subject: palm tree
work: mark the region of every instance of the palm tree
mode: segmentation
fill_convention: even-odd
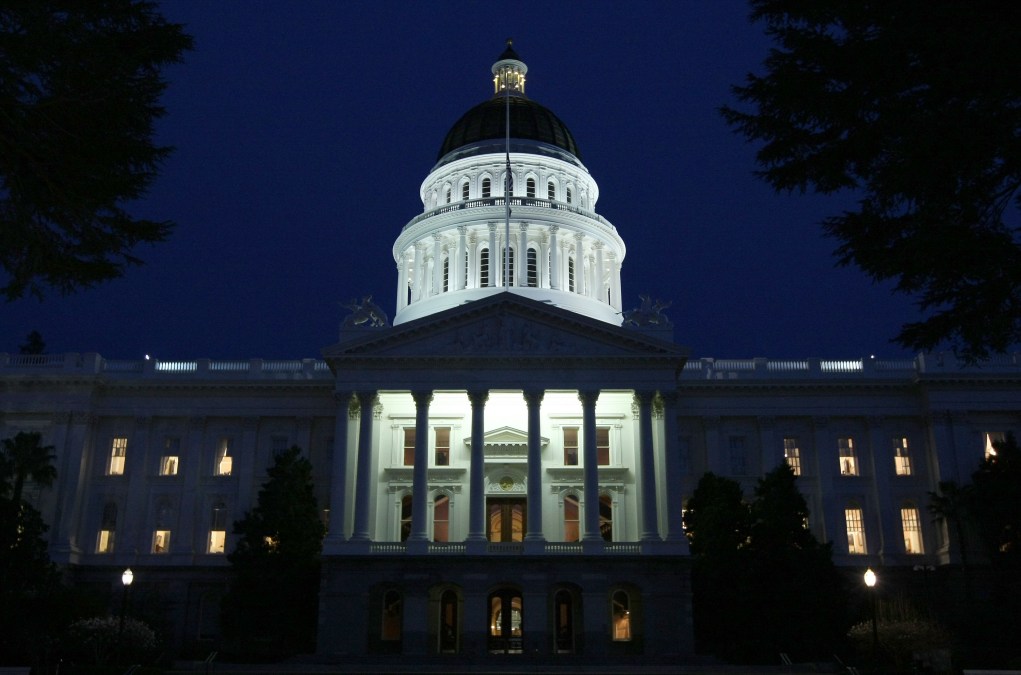
[[[973,489],[972,485],[968,484],[961,486],[954,481],[940,481],[936,492],[929,492],[930,502],[928,509],[938,520],[953,528],[953,532],[958,542],[961,559],[961,567],[965,578],[966,596],[971,598],[971,584],[968,554],[968,534],[966,526],[972,517]]]
[[[57,477],[57,472],[52,463],[56,456],[52,452],[55,447],[42,445],[41,434],[37,432],[20,432],[12,438],[4,439],[2,443],[3,451],[0,455],[0,495],[4,495],[11,489],[11,500],[15,506],[20,504],[26,479],[46,487],[51,486]]]

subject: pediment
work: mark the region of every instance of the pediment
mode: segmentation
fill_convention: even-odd
[[[674,343],[654,338],[635,330],[616,326],[513,294],[504,294],[473,302],[404,324],[385,328],[366,329],[363,336],[345,335],[348,339],[324,350],[324,358],[417,358],[421,359],[452,358],[464,360],[506,357],[518,359],[541,358],[572,358],[653,356],[684,359],[687,351]]]
[[[512,427],[504,426],[484,433],[484,453],[487,458],[527,458],[528,440],[527,431]],[[540,447],[546,447],[549,442],[549,437],[540,437]],[[472,438],[467,436],[464,440],[465,445],[470,448],[472,444]]]

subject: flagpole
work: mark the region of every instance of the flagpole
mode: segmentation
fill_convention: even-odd
[[[504,76],[505,116],[506,160],[506,171],[504,188],[505,208],[505,237],[504,268],[504,286],[509,288],[510,266],[510,217],[511,213],[510,204],[511,167],[510,160],[510,103],[509,84],[506,70]]]

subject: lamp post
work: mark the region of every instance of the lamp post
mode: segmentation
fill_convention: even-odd
[[[863,575],[865,585],[868,587],[871,598],[871,613],[873,640],[873,651],[872,658],[874,667],[878,667],[878,649],[879,645],[877,621],[877,613],[876,594],[875,587],[877,583],[877,574],[869,567]]]
[[[128,590],[133,581],[134,574],[130,568],[126,568],[122,574],[121,579],[123,588],[121,609],[120,613],[117,646],[119,652],[123,651],[122,646],[122,642],[127,604]]]

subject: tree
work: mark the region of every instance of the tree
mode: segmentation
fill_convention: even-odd
[[[37,432],[20,432],[13,438],[4,439],[1,443],[2,449],[0,456],[0,496],[6,496],[9,489],[11,496],[11,502],[20,505],[26,480],[30,480],[44,487],[51,487],[58,473],[52,463],[56,457],[52,453],[55,447],[42,445],[41,434]]]
[[[325,530],[314,493],[311,462],[301,456],[301,449],[295,446],[277,456],[259,493],[256,507],[234,524],[234,531],[240,538],[235,549],[228,557],[233,567],[232,584],[223,602],[225,649],[239,654],[269,658],[314,650],[317,623],[320,555]]]
[[[4,232],[4,244],[0,249],[0,265],[8,278],[0,289],[10,301],[28,292],[42,298],[45,286],[66,293],[120,276],[127,266],[142,262],[131,252],[137,244],[160,242],[168,236],[173,224],[132,217],[124,205],[144,194],[172,149],[154,144],[154,121],[165,113],[158,100],[167,86],[160,69],[179,60],[193,42],[180,25],[166,22],[153,3],[139,0],[98,0],[83,3],[66,0],[39,0],[4,4],[0,9],[0,225]]]
[[[725,105],[721,112],[728,123],[750,140],[763,143],[757,154],[760,176],[779,191],[850,192],[858,206],[823,220],[824,230],[839,241],[839,263],[856,265],[875,281],[894,281],[897,290],[914,297],[926,318],[903,326],[895,341],[910,348],[928,350],[947,342],[971,359],[1006,350],[1021,339],[1021,232],[1016,223],[1021,204],[1021,51],[1017,47],[1016,26],[1021,25],[1021,3],[914,0],[874,2],[751,0],[753,20],[763,21],[774,45],[765,61],[766,75],[749,74],[744,85],[732,88],[740,102],[751,105],[751,112]]]
[[[23,355],[41,355],[45,353],[45,343],[39,331],[33,330],[26,336],[26,342],[19,347],[19,352]]]

